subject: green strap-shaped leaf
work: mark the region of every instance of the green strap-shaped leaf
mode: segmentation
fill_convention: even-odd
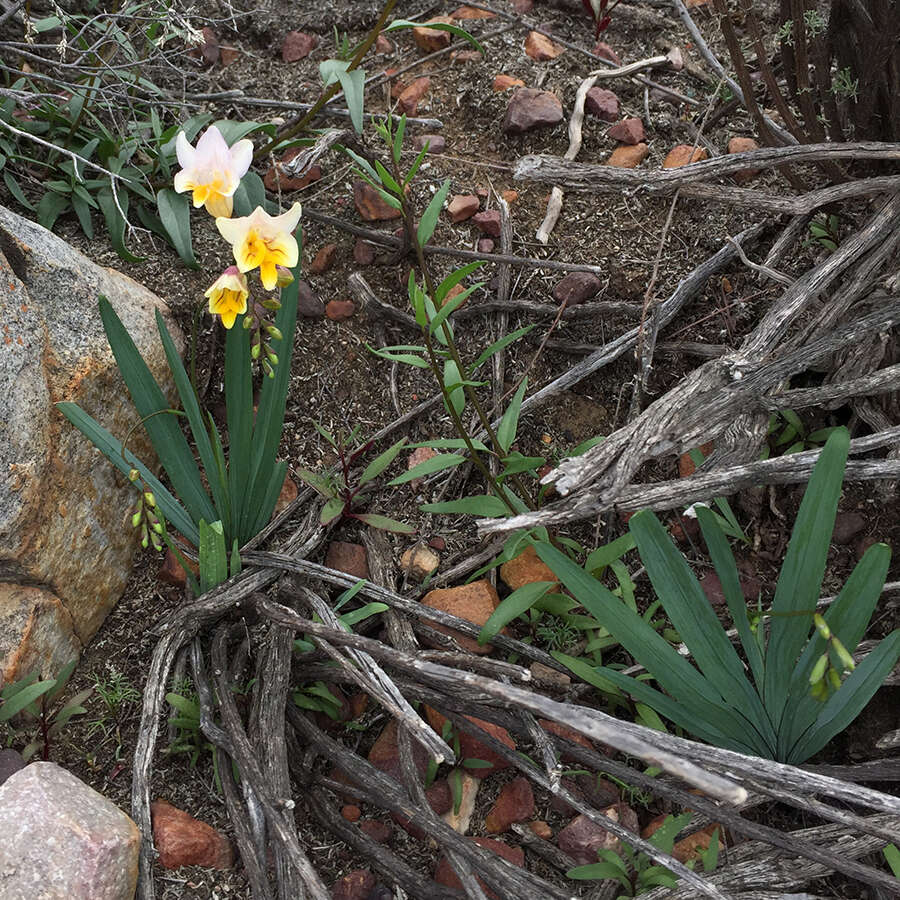
[[[0,722],[5,722],[50,691],[56,683],[55,679],[48,679],[31,684],[0,704]]]
[[[228,579],[228,562],[222,522],[216,522],[209,524],[202,520],[199,524],[200,540],[198,559],[199,559],[200,592],[205,593]]]
[[[417,238],[420,246],[424,247],[433,235],[437,224],[438,218],[451,186],[450,179],[446,179],[430,201],[420,220],[417,231]]]
[[[809,635],[812,613],[818,600],[842,485],[843,475],[849,447],[849,435],[845,428],[833,433],[829,438],[814,468],[799,510],[780,575],[772,608],[773,614],[766,654],[764,703],[775,726],[779,731],[791,683],[791,678],[801,650]]]
[[[466,458],[458,454],[439,454],[418,464],[406,472],[388,482],[388,486],[394,486],[440,471],[460,465]]]
[[[196,523],[202,518],[213,520],[217,517],[213,506],[203,487],[203,481],[190,448],[175,416],[165,413],[169,406],[168,401],[143,360],[130,336],[106,298],[100,297],[100,312],[109,342],[121,373],[157,455],[171,482],[175,493]]]
[[[395,443],[368,464],[359,478],[359,486],[363,485],[371,481],[377,477],[388,468],[406,444],[405,436]]]
[[[183,261],[192,268],[199,268],[193,251],[190,221],[190,210],[188,194],[179,194],[169,187],[158,191],[156,199],[160,220],[172,245]]]
[[[510,447],[515,439],[517,431],[520,412],[528,382],[524,377],[503,415],[496,433],[498,442],[505,453],[509,452]]]
[[[739,637],[757,688],[757,692],[761,694],[764,684],[764,662],[756,637],[751,628],[747,613],[746,603],[734,558],[727,541],[711,510],[702,506],[696,506],[696,512],[715,570],[720,580],[727,605]]]
[[[138,471],[144,485],[152,491],[158,505],[167,521],[191,543],[196,547],[199,541],[199,534],[197,526],[185,509],[151,471],[129,449],[123,452],[122,443],[74,403],[60,402],[55,405],[66,419],[72,423],[106,457],[108,461],[127,477],[132,467]]]

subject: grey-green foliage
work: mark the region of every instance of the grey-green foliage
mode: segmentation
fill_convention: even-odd
[[[860,713],[900,657],[900,628],[883,639],[823,702],[811,694],[811,679],[823,654],[828,654],[830,666],[840,672],[849,671],[845,661],[814,625],[850,440],[845,428],[831,434],[813,472],[799,511],[769,614],[769,640],[763,627],[751,628],[735,562],[727,540],[709,509],[697,507],[698,518],[734,623],[750,676],[685,560],[650,510],[632,516],[629,526],[655,592],[695,662],[689,662],[644,621],[587,572],[546,541],[536,544],[537,552],[575,597],[655,679],[657,688],[607,667],[597,667],[596,673],[694,735],[715,745],[798,765],[819,751]],[[833,635],[852,654],[862,639],[884,584],[890,557],[889,547],[877,543],[866,552],[823,617]]]

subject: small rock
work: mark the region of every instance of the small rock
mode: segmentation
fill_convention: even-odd
[[[556,44],[548,37],[540,32],[532,31],[528,35],[525,41],[524,48],[526,55],[538,61],[548,61],[556,58],[564,52],[564,48]]]
[[[402,776],[402,770],[399,753],[397,720],[392,718],[382,731],[370,750],[367,758],[370,763],[378,769],[394,778],[400,780]],[[411,741],[413,763],[416,770],[424,778],[427,766],[428,753],[416,740]]]
[[[548,666],[538,662],[533,662],[529,667],[533,679],[543,685],[549,686],[558,689],[563,689],[571,685],[571,677],[566,674]]]
[[[14,749],[2,749],[0,752],[0,785],[17,772],[25,768],[26,764],[20,753]]]
[[[451,17],[440,16],[429,19],[425,25],[412,28],[413,38],[417,46],[422,50],[428,53],[443,49],[451,44],[452,36],[450,32],[427,27],[427,25],[436,23],[445,24],[453,24]]]
[[[383,34],[379,34],[375,43],[375,52],[378,54],[392,54],[394,51],[394,46],[390,40]]]
[[[233,864],[233,849],[230,842],[218,830],[164,801],[159,800],[151,803],[151,809],[154,843],[159,853],[158,861],[164,868],[175,869],[185,865],[196,865],[219,869],[229,869]]]
[[[480,202],[478,197],[474,195],[455,195],[450,200],[447,206],[447,210],[451,223],[457,223],[470,218],[478,212],[480,206]]]
[[[833,544],[848,545],[864,530],[867,524],[867,518],[859,513],[838,511],[831,540]]]
[[[495,18],[496,14],[492,12],[468,6],[461,6],[451,14],[451,19],[470,20]]]
[[[751,138],[737,136],[731,138],[728,143],[727,150],[728,154],[751,152],[759,149],[758,143]],[[760,169],[748,168],[732,173],[732,178],[736,183],[741,184],[753,179],[759,174]]]
[[[495,247],[494,241],[490,238],[480,238],[477,243],[477,252],[488,254],[493,252]]]
[[[493,85],[494,92],[502,92],[513,87],[524,87],[525,83],[520,79],[504,74],[499,74],[494,78]]]
[[[537,128],[553,127],[563,120],[563,107],[557,96],[551,92],[532,88],[520,88],[511,97],[503,123],[502,130],[508,134],[521,134]]]
[[[643,123],[641,119],[636,117],[628,117],[618,122],[607,131],[608,135],[615,140],[630,145],[637,145],[644,141],[645,133]]]
[[[163,564],[158,571],[157,576],[158,580],[178,588],[184,588],[187,582],[187,579],[185,571],[178,559],[171,549],[168,549],[164,558]],[[191,567],[193,574],[197,575],[200,567],[193,563]]]
[[[217,36],[214,30],[207,26],[201,29],[202,41],[193,52],[195,55],[199,50],[199,54],[203,61],[211,65],[218,61],[220,54],[220,48]]]
[[[332,889],[332,900],[368,900],[370,893],[376,886],[376,877],[369,869],[356,869],[340,878],[334,885]]]
[[[295,500],[298,495],[298,487],[288,473],[286,473],[282,486],[273,511],[273,519],[279,515]]]
[[[535,820],[528,824],[529,829],[538,837],[546,841],[552,840],[553,835],[553,830],[549,824],[543,820]]]
[[[349,804],[342,807],[341,814],[344,819],[350,822],[357,822],[361,816],[361,811],[357,805]]]
[[[302,190],[322,177],[321,168],[317,165],[313,165],[304,173],[298,176],[292,175],[285,171],[283,167],[301,152],[303,148],[291,148],[283,155],[281,160],[274,166],[270,166],[264,177],[264,184],[267,190],[274,192],[278,191],[287,192]]]
[[[508,189],[501,192],[501,197],[506,201],[508,205],[512,205],[517,202],[519,196],[517,191],[512,189]]]
[[[362,692],[357,692],[349,697],[350,713],[350,719],[357,719],[364,713],[368,706],[368,695]]]
[[[438,569],[440,562],[439,556],[425,544],[420,543],[405,550],[401,557],[401,569],[416,581],[421,582],[431,575]]]
[[[477,801],[477,797],[481,782],[469,772],[462,772],[459,781],[459,786],[453,807],[442,816],[443,821],[460,834],[468,834]]]
[[[430,134],[416,136],[413,141],[413,149],[417,152],[421,151],[427,144],[428,147],[427,154],[441,154],[446,149],[446,141],[443,136]]]
[[[338,244],[330,243],[322,247],[316,254],[313,260],[308,266],[307,271],[312,274],[321,274],[329,270],[333,265],[336,259],[338,248]]]
[[[618,839],[604,828],[582,815],[578,815],[560,831],[557,837],[557,846],[580,864],[584,865],[594,863],[598,861],[597,850],[614,849],[618,846]],[[637,830],[637,817],[624,803],[601,810],[606,816],[633,830]],[[624,810],[631,814],[629,820],[633,817],[634,827],[625,821]]]
[[[319,40],[317,36],[298,31],[290,31],[285,37],[282,47],[282,60],[289,63],[298,61],[304,59],[318,46]]]
[[[435,608],[471,622],[478,626],[483,626],[499,604],[499,596],[488,580],[480,580],[471,583],[454,587],[429,591],[421,600],[422,604]],[[451,636],[465,649],[471,652],[482,655],[490,653],[492,648],[490,644],[482,646],[478,644],[475,638],[464,635],[438,623],[428,622],[434,629]]]
[[[526,821],[534,812],[534,794],[530,783],[525,777],[518,777],[504,785],[495,803],[485,819],[485,830],[491,833],[501,833],[507,830],[512,823]]]
[[[462,284],[455,284],[448,292],[441,304],[443,306],[457,296],[465,291],[465,289]],[[468,297],[463,300],[461,304],[458,308],[464,307],[468,302]]]
[[[373,186],[361,180],[357,180],[353,186],[354,202],[359,213],[364,221],[375,221],[395,219],[401,217],[401,212],[385,202]]]
[[[589,272],[571,272],[562,278],[555,286],[553,292],[554,299],[561,304],[565,304],[569,307],[585,302],[595,296],[599,292],[603,285],[602,281],[595,275]]]
[[[393,829],[388,823],[378,820],[367,819],[360,822],[359,827],[367,836],[378,843],[383,844],[387,843],[390,839],[393,833]]]
[[[328,302],[325,307],[325,313],[328,318],[334,321],[343,321],[352,317],[356,310],[356,306],[354,302],[349,300],[340,300],[336,299]]]
[[[614,92],[603,88],[593,87],[587,93],[585,100],[585,112],[598,117],[602,120],[608,122],[617,122],[620,112],[620,101]]]
[[[427,461],[436,455],[436,451],[429,447],[417,447],[410,454],[407,461],[407,472],[422,463]],[[422,483],[423,478],[414,478],[409,482],[413,490],[418,490]]]
[[[636,167],[646,158],[649,153],[649,146],[645,143],[640,143],[633,146],[621,146],[616,148],[611,154],[607,160],[606,165],[628,168],[632,168]]]
[[[428,542],[430,547],[442,553],[446,548],[446,541],[443,537],[437,536],[431,538]]]
[[[472,49],[468,50],[462,50],[451,52],[451,59],[464,63],[473,62],[481,62],[483,59],[483,54],[476,50]]]
[[[622,59],[612,47],[607,43],[602,41],[598,41],[593,48],[594,55],[611,62],[618,66],[622,66]]]
[[[492,237],[499,237],[501,232],[500,210],[487,210],[478,213],[472,217],[472,221],[483,233]]]
[[[67,898],[71,900],[131,900],[135,892],[141,836],[134,822],[112,802],[54,763],[36,762],[11,775],[0,790],[0,895],[6,900],[27,900]]]
[[[512,5],[515,11],[521,14],[526,14],[532,11],[534,2],[534,0],[512,0]]]
[[[693,145],[681,144],[672,148],[664,159],[662,166],[663,169],[681,167],[697,161],[708,159],[709,155],[707,150],[702,147],[694,147]]]
[[[398,98],[398,105],[401,113],[405,113],[410,116],[415,115],[418,105],[430,88],[431,80],[428,76],[417,78],[402,90]]]
[[[488,767],[466,769],[467,773],[474,778],[480,779],[509,767],[511,763],[470,734],[459,728],[458,733],[460,744],[460,762],[467,759],[477,759],[492,764]],[[516,748],[515,741],[507,730],[495,724],[466,715],[466,719],[486,732],[512,750]],[[441,734],[446,718],[443,714],[431,707],[425,706],[425,713],[427,720],[436,733]]]
[[[331,541],[326,552],[325,563],[326,567],[340,571],[359,579],[368,579],[370,575],[365,547],[360,544],[340,541]]]
[[[354,245],[353,254],[354,260],[357,264],[366,266],[370,265],[374,262],[376,254],[374,246],[370,243],[362,238],[358,238]]]
[[[297,283],[298,289],[298,315],[307,318],[319,319],[325,317],[325,307],[323,302],[312,290],[308,283],[304,280],[298,278]]]
[[[517,866],[524,867],[524,851],[518,847],[512,847],[500,841],[482,837],[469,838],[479,846],[500,856]],[[440,856],[433,877],[435,882],[449,888],[461,891],[462,885],[449,861],[445,856]],[[480,878],[476,879],[489,898],[496,898],[499,896],[489,889]]]
[[[502,564],[500,568],[500,576],[504,583],[513,590],[534,582],[551,582],[556,583],[558,580],[551,569],[538,557],[537,552],[533,545],[529,545],[514,558]]]

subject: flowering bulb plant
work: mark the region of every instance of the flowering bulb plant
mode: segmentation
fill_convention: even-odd
[[[192,589],[199,595],[240,570],[239,549],[268,523],[285,477],[286,463],[275,461],[283,426],[297,307],[297,285],[294,279],[300,256],[297,235],[301,209],[299,202],[282,215],[272,216],[265,210],[265,195],[251,211],[247,185],[241,190],[241,181],[248,173],[253,150],[250,140],[240,140],[229,148],[218,128],[211,126],[192,148],[182,132],[178,137],[179,171],[173,180],[176,192],[193,191],[193,203],[215,216],[219,233],[232,245],[235,264],[225,269],[205,293],[209,311],[225,329],[225,396],[228,456],[215,421],[202,407],[172,338],[159,312],[155,318],[181,407],[173,410],[108,300],[100,297],[100,313],[116,362],[171,487],[167,486],[127,448],[128,436],[121,442],[74,403],[58,403],[59,410],[133,483],[140,494],[130,522],[141,531],[142,546],[161,549],[164,543],[185,563],[168,526],[199,550],[200,578],[195,580],[185,564]],[[257,410],[253,406],[253,363],[264,373]],[[200,464],[177,420],[186,418]],[[257,269],[263,294],[256,292],[250,280]]]

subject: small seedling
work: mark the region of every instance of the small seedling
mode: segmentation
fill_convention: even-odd
[[[18,715],[22,724],[18,731],[30,734],[38,733],[26,746],[22,752],[23,759],[28,760],[40,749],[43,762],[49,760],[52,743],[75,716],[84,714],[87,710],[80,704],[94,691],[93,686],[81,691],[65,703],[58,702],[75,667],[77,660],[72,660],[61,670],[56,678],[39,680],[39,673],[35,671],[21,679],[6,686],[0,693],[0,723],[9,722]]]

